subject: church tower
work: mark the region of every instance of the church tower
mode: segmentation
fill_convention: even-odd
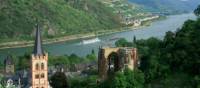
[[[34,50],[31,56],[31,76],[32,74],[31,78],[32,77],[31,82],[32,86],[31,84],[32,87],[30,88],[48,88],[48,54],[43,51],[42,46],[41,34],[40,31],[41,33],[39,26],[37,25],[35,40]]]

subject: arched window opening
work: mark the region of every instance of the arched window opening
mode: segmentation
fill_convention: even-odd
[[[39,70],[39,65],[40,64],[36,63],[35,68],[37,70]]]
[[[43,72],[41,75],[41,78],[44,78],[45,77]]]
[[[44,63],[41,64],[41,69],[44,70]]]
[[[113,74],[115,72],[119,71],[120,67],[120,62],[118,54],[114,52],[113,52],[109,54],[108,59],[108,72],[107,70],[108,74]]]
[[[39,74],[36,74],[35,77],[37,79],[39,79]]]

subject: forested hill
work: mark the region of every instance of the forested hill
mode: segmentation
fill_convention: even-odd
[[[96,0],[0,0],[0,37],[1,41],[12,39],[15,40],[30,40],[33,33],[35,24],[39,21],[42,28],[44,37],[61,36],[66,35],[70,35],[80,33],[94,32],[101,29],[102,30],[112,29],[115,28],[119,28],[121,25],[117,15],[113,14],[113,12],[111,8],[105,6],[101,3]]]
[[[142,5],[148,8],[153,11],[169,12],[179,11],[186,12],[190,12],[194,10],[200,2],[199,0],[129,0],[130,2]]]

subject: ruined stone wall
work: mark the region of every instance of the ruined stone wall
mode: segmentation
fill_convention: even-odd
[[[127,67],[132,70],[135,70],[133,69],[137,68],[138,57],[137,53],[137,49],[135,48],[119,47],[115,48],[101,48],[99,49],[98,62],[98,72],[101,79],[105,79],[107,78],[108,64],[109,60],[108,62],[109,56],[112,52],[113,54],[113,52],[118,54],[119,64],[119,68],[122,69],[125,67]]]

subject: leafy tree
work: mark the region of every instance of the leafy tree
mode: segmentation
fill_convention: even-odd
[[[110,77],[98,86],[101,88],[143,88],[144,86],[144,76],[143,72],[140,72],[142,71],[136,69],[133,71],[127,68],[127,69],[124,70],[124,72],[119,72],[121,71],[114,73],[116,74],[112,77]]]
[[[200,77],[199,76],[195,76],[194,79],[194,81],[193,82],[196,88],[200,88]]]
[[[0,82],[0,88],[4,88],[5,83],[4,85],[2,81],[3,80],[3,76],[4,75],[0,74],[0,80],[1,84]]]
[[[69,86],[66,75],[62,72],[57,72],[51,77],[50,81],[51,79],[50,84],[53,88],[68,88]]]
[[[200,16],[200,4],[195,10],[194,12],[196,16]]]
[[[70,85],[71,83],[70,87],[73,88],[98,88],[97,81],[96,83],[97,77],[98,76],[92,75],[91,76],[82,78],[76,77],[72,79],[71,78],[71,82]]]
[[[171,44],[173,44],[175,35],[173,32],[169,31],[168,32],[167,31],[164,39],[165,44],[166,42],[166,45]]]
[[[143,88],[144,86],[144,75],[142,71],[141,73],[141,71],[136,69],[133,71],[129,69],[125,69],[124,74],[126,76],[127,88]]]
[[[122,38],[123,39],[120,39],[116,42],[115,43],[116,46],[120,47],[124,47],[131,46],[132,43],[129,43],[126,39]]]
[[[94,54],[90,54],[85,57],[90,61],[95,61],[96,59],[96,55]]]
[[[72,70],[76,64],[81,64],[86,63],[84,64],[96,61],[96,55],[94,54],[89,54],[85,57],[84,58],[82,57],[78,57],[77,55],[73,54],[69,55],[71,56],[66,55],[62,56],[49,56],[48,65],[51,66],[59,64],[62,64],[63,66],[68,68]]]
[[[117,72],[112,83],[111,88],[126,88],[127,86],[126,78],[124,74],[121,72]]]
[[[16,59],[17,63],[14,63],[17,65],[15,65],[18,71],[19,70],[30,68],[30,60],[31,56],[30,58],[30,53],[26,53],[22,56],[19,56],[17,60]]]

